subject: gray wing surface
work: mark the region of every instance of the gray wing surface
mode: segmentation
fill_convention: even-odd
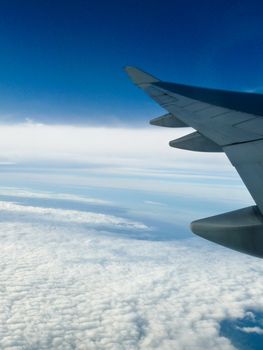
[[[153,125],[168,127],[193,127],[196,131],[178,139],[170,141],[171,147],[195,151],[208,152],[224,152],[235,167],[257,205],[251,207],[195,221],[191,225],[192,231],[202,237],[228,247],[245,253],[263,258],[263,149],[263,95],[259,94],[218,90],[190,86],[162,81],[134,67],[125,67],[126,71],[134,83],[143,90],[169,113],[149,121]]]

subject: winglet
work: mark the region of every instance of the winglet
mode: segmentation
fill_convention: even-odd
[[[139,86],[144,86],[153,83],[159,82],[161,80],[159,80],[153,76],[135,67],[129,66],[127,66],[124,68],[127,73],[133,82],[135,84]]]

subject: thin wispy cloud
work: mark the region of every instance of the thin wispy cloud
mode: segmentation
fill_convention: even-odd
[[[116,230],[116,228],[123,229],[127,228],[137,230],[147,230],[151,229],[142,223],[137,222],[111,215],[107,215],[99,213],[89,212],[85,212],[73,210],[66,210],[50,208],[44,208],[33,206],[24,206],[9,202],[0,201],[0,211],[3,215],[2,220],[7,213],[15,213],[15,220],[23,219],[24,220],[29,217],[30,222],[30,215],[33,213],[35,220],[46,220],[50,222],[54,221],[58,221],[66,223],[75,223],[84,224],[88,226],[104,226],[109,227],[114,226]]]
[[[99,205],[109,205],[113,204],[112,202],[104,199],[86,197],[84,196],[73,194],[59,193],[38,191],[38,192],[29,191],[24,189],[15,188],[15,189],[11,187],[8,188],[0,187],[0,196],[17,197],[26,198],[47,199],[51,199],[73,201]]]

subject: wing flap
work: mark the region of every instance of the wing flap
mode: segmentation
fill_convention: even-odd
[[[254,117],[247,120],[245,120],[235,125],[238,128],[247,131],[252,132],[260,136],[263,136],[263,118],[261,117]]]
[[[244,143],[228,146],[223,148],[224,151],[233,165],[236,169],[262,213],[263,213],[263,140],[260,140],[252,142]]]

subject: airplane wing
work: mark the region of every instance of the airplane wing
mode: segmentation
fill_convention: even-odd
[[[263,94],[227,91],[196,87],[162,81],[134,67],[126,67],[125,69],[133,82],[144,91],[169,113],[149,121],[153,125],[168,127],[193,127],[196,131],[178,139],[170,141],[171,147],[195,151],[208,152],[224,152],[238,172],[257,205],[192,222],[191,228],[194,233],[209,240],[244,253],[263,258]]]

